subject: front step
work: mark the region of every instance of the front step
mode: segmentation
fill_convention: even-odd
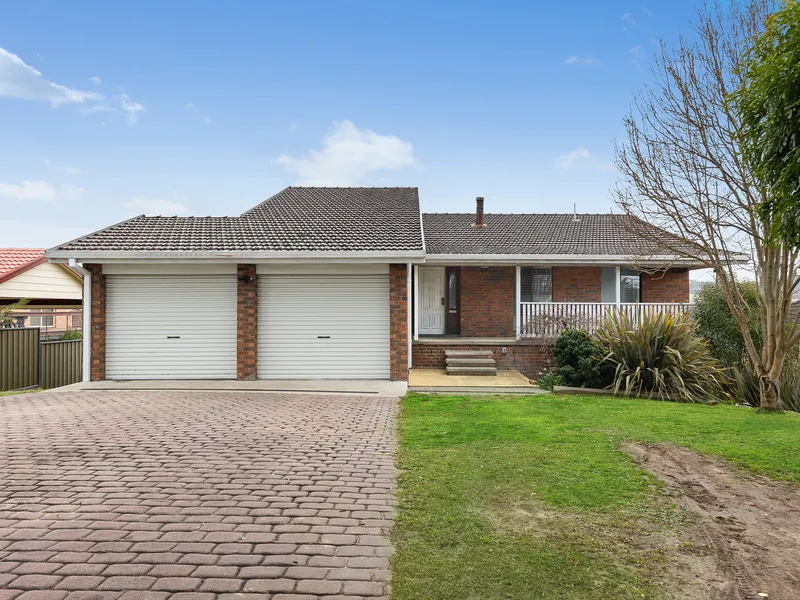
[[[494,354],[490,351],[470,350],[445,350],[445,357],[471,357],[492,358]]]
[[[498,370],[493,366],[447,366],[446,370],[448,375],[457,375],[488,376],[496,376]]]
[[[492,351],[482,350],[445,350],[446,372],[450,375],[496,376],[497,371],[495,362]]]
[[[495,362],[493,358],[483,358],[461,357],[456,357],[454,358],[447,358],[446,361],[448,365],[457,366],[468,366],[472,365],[477,366],[494,366]]]

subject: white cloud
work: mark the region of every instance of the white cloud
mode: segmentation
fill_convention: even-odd
[[[274,160],[289,171],[299,176],[298,185],[337,185],[346,186],[356,184],[373,171],[386,170],[396,170],[420,165],[413,155],[412,144],[395,136],[381,135],[369,129],[360,129],[350,121],[346,120],[341,122],[334,122],[332,129],[322,140],[322,149],[310,151],[308,158],[297,158],[282,154]]]
[[[621,17],[622,22],[626,26],[635,26],[637,23],[633,14],[629,12],[625,12]]]
[[[98,86],[102,84],[102,82],[101,78],[96,76],[91,76],[93,77],[89,77],[89,81],[93,84]]]
[[[579,163],[591,158],[592,156],[588,149],[582,148],[578,148],[574,150],[559,156],[555,160],[555,165],[562,170],[571,170]]]
[[[570,65],[595,65],[600,63],[600,61],[594,57],[590,56],[580,56],[574,55],[567,58],[564,62]]]
[[[296,121],[294,121],[289,125],[288,130],[289,132],[293,132],[297,130],[298,124]]]
[[[82,172],[79,168],[68,165],[58,165],[47,159],[43,161],[45,166],[58,172],[63,174],[72,176],[80,174]]]
[[[127,123],[132,126],[137,122],[138,117],[138,113],[145,111],[145,107],[141,104],[131,101],[127,94],[120,94],[115,97],[120,107],[126,113],[125,116]]]
[[[576,148],[576,149],[559,156],[554,161],[555,166],[560,170],[567,171],[573,170],[579,168],[589,168],[604,171],[611,171],[615,170],[613,164],[594,155],[587,148]]]
[[[152,216],[171,215],[185,215],[189,212],[185,203],[188,197],[182,194],[172,193],[172,200],[141,196],[136,196],[123,203],[122,207]]]
[[[0,96],[30,100],[48,101],[53,107],[69,103],[81,103],[92,100],[101,100],[103,96],[94,92],[83,91],[74,89],[54,83],[43,78],[41,73],[27,64],[16,55],[0,47]]]
[[[47,182],[43,181],[24,181],[19,184],[6,183],[0,182],[0,197],[4,197],[19,200],[48,201],[60,200],[67,201],[75,201],[83,198],[85,191],[83,188],[69,184],[62,184],[56,188]]]
[[[642,11],[649,17],[653,18],[653,12],[648,7],[643,5],[644,6],[641,6]]]
[[[54,200],[56,196],[56,190],[49,183],[41,181],[24,181],[20,184],[4,183],[0,182],[0,196],[22,200]]]

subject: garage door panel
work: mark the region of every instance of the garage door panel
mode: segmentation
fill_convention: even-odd
[[[233,275],[185,275],[163,276],[139,275],[107,275],[107,310],[106,376],[110,379],[223,379],[236,378],[236,281]]]
[[[259,377],[267,379],[284,378],[373,378],[384,379],[389,377],[389,283],[387,274],[370,275],[259,275]]]

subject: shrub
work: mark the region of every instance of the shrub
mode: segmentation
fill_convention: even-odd
[[[609,386],[613,381],[613,368],[607,363],[602,361],[603,356],[601,348],[586,331],[578,329],[565,329],[560,335],[551,349],[554,356],[558,374],[562,379],[565,385],[579,387],[603,388]]]
[[[56,336],[55,341],[61,341],[78,340],[82,339],[82,331],[74,329],[69,329],[57,337]]]
[[[564,383],[561,377],[552,372],[548,372],[540,376],[537,381],[537,384],[539,388],[550,391],[553,391],[554,387],[561,385]]]
[[[760,408],[761,404],[758,376],[752,366],[747,365],[733,370],[734,376],[733,392],[738,402],[748,404],[755,408]],[[786,363],[781,379],[781,395],[782,409],[800,412],[800,365],[795,361]]]
[[[637,325],[627,314],[616,311],[607,317],[595,333],[595,338],[604,352],[603,360],[614,366],[613,392],[631,396],[647,396],[663,399],[694,401],[724,397],[723,383],[727,380],[718,362],[709,352],[707,342],[696,334],[697,324],[686,315],[672,315],[660,313],[642,314]]]
[[[720,288],[712,284],[708,284],[696,295],[691,314],[693,319],[697,322],[697,333],[708,340],[710,353],[724,365],[730,367],[743,367],[748,360],[743,336],[738,324],[733,317]],[[750,332],[759,348],[761,344],[760,324],[758,317],[758,293],[754,282],[743,282],[739,284],[740,292],[751,310]]]

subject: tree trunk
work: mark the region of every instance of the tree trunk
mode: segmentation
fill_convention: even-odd
[[[773,411],[781,410],[780,378],[775,379],[768,374],[760,376],[759,380],[760,386],[760,398],[762,410]]]

